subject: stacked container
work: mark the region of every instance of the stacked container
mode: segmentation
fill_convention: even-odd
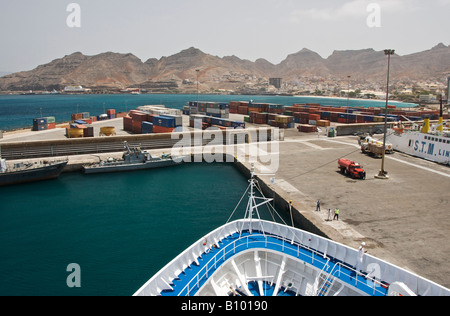
[[[107,114],[109,119],[115,119],[116,117],[116,110],[114,109],[109,109],[108,111],[107,109]]]
[[[175,127],[175,118],[166,116],[159,116],[153,118],[153,133],[171,133],[174,131]]]
[[[33,131],[38,131],[47,130],[47,119],[45,118],[35,118],[37,119],[33,119]]]
[[[147,122],[142,122],[141,129],[142,134],[149,134],[153,133],[153,123]]]

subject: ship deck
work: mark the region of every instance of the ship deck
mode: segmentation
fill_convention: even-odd
[[[328,271],[335,271],[334,276],[349,285],[355,287],[367,295],[380,296],[386,296],[388,292],[386,284],[379,282],[373,282],[367,279],[364,274],[356,274],[355,270],[341,261],[334,258],[326,258],[316,252],[308,250],[296,243],[292,244],[284,239],[277,236],[255,231],[251,234],[247,230],[240,235],[235,233],[223,239],[219,243],[219,248],[212,247],[210,251],[205,252],[201,256],[197,258],[197,263],[193,263],[173,280],[172,286],[172,290],[165,290],[161,292],[161,296],[194,296],[207,281],[209,277],[223,265],[228,260],[241,252],[251,249],[265,249],[271,251],[280,252],[291,257],[296,258],[321,270],[328,264]],[[265,282],[263,296],[272,296],[275,287]],[[256,296],[261,296],[258,287],[250,281],[248,287],[251,293]],[[297,294],[282,288],[274,296],[291,296]],[[338,264],[339,269],[332,270]]]

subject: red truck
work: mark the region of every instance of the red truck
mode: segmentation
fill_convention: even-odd
[[[339,159],[338,164],[338,166],[342,173],[355,179],[366,179],[366,173],[363,168],[360,164],[355,162],[348,159]]]

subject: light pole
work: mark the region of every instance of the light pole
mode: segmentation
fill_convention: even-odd
[[[386,98],[385,115],[384,136],[383,144],[382,161],[381,169],[377,177],[375,178],[382,179],[389,179],[388,173],[385,169],[385,163],[386,145],[387,123],[388,119],[387,115],[388,113],[389,91],[390,68],[390,57],[395,54],[395,50],[391,49],[387,49],[383,52],[388,56],[388,62],[387,83]]]
[[[200,70],[198,69],[196,69],[197,77],[197,115],[199,111],[198,112],[199,108],[199,74]]]
[[[347,76],[348,80],[348,84],[347,99],[347,124],[349,124],[348,113],[349,115],[349,96],[350,84],[350,80],[351,76],[349,75]]]

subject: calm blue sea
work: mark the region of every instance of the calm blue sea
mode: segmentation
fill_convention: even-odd
[[[89,112],[92,116],[96,116],[105,113],[107,109],[115,109],[119,112],[123,112],[131,110],[143,105],[151,105],[162,104],[168,107],[181,109],[187,102],[196,100],[196,95],[183,95],[144,94],[140,95],[40,95],[18,96],[0,96],[0,129],[5,131],[20,128],[31,127],[33,118],[51,116],[55,116],[58,123],[70,121],[72,113]],[[319,103],[323,105],[334,106],[347,106],[347,99],[335,98],[301,97],[267,96],[251,96],[209,95],[200,95],[199,100],[204,101],[219,101],[223,102],[236,101],[247,101],[252,100],[259,102],[281,104],[288,106],[298,103]],[[365,100],[351,99],[349,105],[361,107],[385,107],[385,101]],[[414,107],[418,105],[412,104],[389,102],[392,104],[402,107]]]
[[[225,223],[248,186],[248,180],[230,164],[191,163],[171,168],[117,174],[89,175],[78,173],[63,174],[59,179],[36,183],[0,188],[0,295],[68,295],[131,295],[158,271],[194,242]],[[70,263],[77,263],[81,269],[81,288],[68,288],[66,281],[70,273],[65,270]],[[233,220],[243,218],[246,202],[235,214]]]

